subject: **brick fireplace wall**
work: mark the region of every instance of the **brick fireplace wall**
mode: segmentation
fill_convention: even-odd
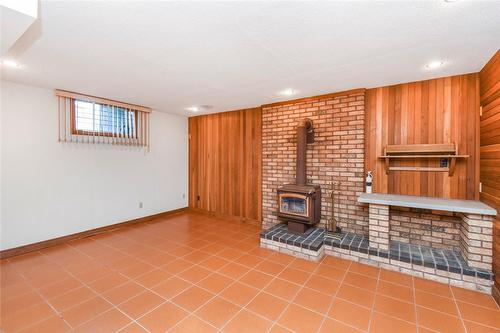
[[[436,211],[399,207],[390,207],[390,239],[406,243],[418,245],[430,246],[434,248],[453,249],[460,249],[460,227],[462,220],[458,213]]]
[[[357,202],[357,194],[364,191],[364,137],[365,97],[364,90],[354,91],[296,101],[288,104],[266,105],[262,107],[262,202],[263,207],[262,216],[263,220],[262,227],[266,229],[280,222],[277,217],[277,187],[285,183],[295,183],[296,153],[296,127],[299,120],[307,117],[313,121],[315,133],[315,143],[308,145],[307,156],[307,175],[309,183],[320,185],[322,190],[321,224],[323,227],[332,215],[332,205],[331,194],[332,182],[340,182],[338,201],[341,204],[335,205],[335,216],[344,231],[368,234],[368,208]]]

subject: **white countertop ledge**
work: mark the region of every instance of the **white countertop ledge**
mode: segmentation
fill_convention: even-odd
[[[362,203],[375,204],[394,206],[415,208],[455,212],[482,215],[496,215],[497,211],[493,208],[479,201],[470,200],[450,199],[416,196],[390,194],[372,193],[362,193],[358,195],[358,202]]]

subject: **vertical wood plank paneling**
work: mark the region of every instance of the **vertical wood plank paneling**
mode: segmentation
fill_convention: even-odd
[[[402,98],[401,96],[402,92],[401,86],[395,86],[391,89],[395,89],[393,94],[394,96],[394,140],[395,144],[401,144],[402,132],[402,128],[401,124],[402,114],[401,104]],[[392,185],[389,189],[389,193],[395,193],[396,191],[397,184],[400,184],[399,175],[395,175],[391,180]]]
[[[261,221],[261,127],[261,108],[248,109],[194,117],[189,118],[189,133],[190,137],[189,148],[189,207],[223,215],[234,216],[252,220]]]
[[[497,51],[493,57],[484,67],[480,73],[480,101],[483,109],[483,113],[480,119],[480,178],[482,185],[482,191],[479,198],[486,203],[494,207],[500,212],[500,51]],[[494,225],[493,254],[493,271],[495,275],[495,282],[493,290],[493,294],[500,305],[500,219],[498,215]]]
[[[402,85],[402,98],[401,103],[402,107],[401,124],[401,144],[409,144],[408,139],[408,100],[409,96],[408,92],[409,88],[409,85]],[[400,173],[398,173],[391,176],[396,177],[400,185],[394,187],[397,189],[399,188],[399,190],[393,193],[408,193],[408,184],[401,180]],[[385,189],[381,186],[380,190],[385,193]],[[378,163],[377,157],[375,157],[374,163]],[[397,162],[402,165],[406,164],[403,162]]]
[[[422,127],[421,123],[422,117],[422,82],[414,82],[415,88],[415,94],[413,107],[414,119],[414,127],[413,125],[414,135],[413,142],[418,143],[422,142],[421,133]],[[420,186],[421,182],[421,172],[413,172],[413,178],[414,190],[416,195],[421,195],[421,190]],[[416,159],[412,162],[418,166],[422,165],[422,159]]]
[[[390,87],[388,90],[387,113],[387,120],[390,119],[395,119],[396,116],[395,111],[396,106],[395,99],[395,94],[394,87]],[[395,141],[395,136],[396,130],[394,126],[389,126],[389,123],[386,129],[387,129],[387,137],[384,141],[390,140],[388,139],[391,138]],[[392,191],[394,187],[394,181],[388,181],[388,185],[389,191]]]
[[[428,97],[426,102],[428,111],[427,120],[427,139],[430,144],[436,143],[436,138],[437,132],[436,127],[436,119],[437,85],[437,80],[430,80],[428,88]],[[436,196],[436,173],[430,173],[427,178],[426,190],[429,196]],[[426,165],[431,166],[436,166],[436,161],[427,161]]]
[[[425,141],[430,142],[429,135],[429,115],[429,96],[430,92],[429,81],[423,81],[420,86],[421,94],[420,117],[420,133],[419,142]],[[426,193],[430,195],[428,187],[428,180],[432,173],[423,177],[419,178],[420,188],[420,193]],[[428,166],[431,161],[427,160],[420,160],[420,166]]]
[[[366,170],[374,170],[374,192],[468,199],[478,199],[478,162],[479,158],[477,133],[479,105],[478,95],[479,91],[479,74],[467,74],[457,76],[369,89],[366,92],[366,121],[365,126],[366,134],[365,162]],[[453,141],[459,145],[459,154],[468,154],[471,158],[458,161],[455,173],[451,178],[444,172],[420,172],[398,171],[385,174],[384,160],[376,158],[383,154],[383,148],[388,144],[448,143]],[[410,159],[390,162],[396,165],[439,166],[439,161]]]
[[[452,122],[451,124],[452,116],[452,77],[446,77],[444,85],[444,108],[443,123],[444,121],[442,142],[451,142],[451,134]],[[442,175],[443,185],[443,197],[447,198],[451,198],[451,177],[447,177],[446,175]]]

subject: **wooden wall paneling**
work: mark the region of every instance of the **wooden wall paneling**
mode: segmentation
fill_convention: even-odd
[[[373,122],[373,118],[371,114],[365,113],[365,134],[364,138],[365,154],[365,161],[364,166],[365,174],[367,170],[374,170],[374,164],[369,164],[373,160],[371,156],[374,150],[373,145],[368,144],[374,139],[372,138],[374,129]],[[365,100],[367,99],[369,94],[371,94],[375,91],[371,89],[369,93],[368,90],[365,94]],[[372,103],[375,101],[375,98],[369,98]]]
[[[389,101],[389,105],[394,105],[389,116],[389,119],[394,119],[394,126],[390,126],[395,130],[393,132],[395,144],[401,144],[401,87],[394,86],[390,88],[395,90],[390,96],[394,96],[394,102]],[[397,177],[393,178],[389,184],[388,192],[393,193],[396,191],[395,186],[400,183]]]
[[[475,185],[480,186],[475,183],[480,182],[480,124],[481,120],[480,118],[481,114],[476,112],[474,115],[475,119],[469,118],[469,122],[474,122],[475,126],[474,135],[469,139],[470,149],[476,151],[479,157],[471,160],[470,162],[474,163],[473,167],[475,172],[473,180],[468,183],[469,187],[469,190],[473,191]],[[476,105],[480,105],[480,80],[479,75],[475,81],[475,85],[473,93],[475,93],[475,100],[474,105],[469,105],[469,108],[475,108]],[[479,200],[480,193],[478,188],[474,199]]]
[[[435,135],[433,143],[444,142],[445,123],[444,121],[445,113],[446,113],[444,101],[444,95],[445,85],[444,80],[435,80],[436,84],[435,87],[436,91],[435,96],[435,120],[434,131]],[[437,196],[438,190],[439,189],[445,189],[444,180],[443,175],[435,174],[433,175],[434,181],[432,185],[433,190],[429,192],[429,196]],[[443,191],[442,196],[445,197],[450,194],[444,193],[444,190]],[[431,97],[429,103],[432,104],[432,100]],[[437,163],[433,164],[437,166]]]
[[[421,124],[422,104],[422,86],[421,82],[417,82],[412,85],[414,86],[413,91],[415,92],[413,105],[413,143],[420,143],[424,141],[421,138],[421,132],[422,128]],[[415,195],[421,195],[420,187],[421,181],[421,172],[413,172],[413,182],[414,186],[413,190]],[[421,166],[422,161],[416,159],[411,162],[418,166]]]
[[[365,160],[366,170],[374,170],[374,192],[470,199],[478,199],[479,165],[477,126],[479,122],[479,78],[477,73],[456,76],[370,89],[366,91],[366,109],[365,136],[366,149]],[[459,154],[470,154],[470,158],[458,161],[456,171],[451,178],[444,172],[420,172],[396,171],[385,174],[384,161],[379,158],[386,144],[449,143],[456,142],[459,146]],[[395,166],[439,166],[439,160],[409,159],[390,162]]]
[[[437,82],[438,81],[434,80],[429,81],[428,94],[426,102],[427,106],[427,120],[426,118],[427,126],[427,141],[432,144],[437,143],[436,140],[436,113],[437,97],[436,99],[437,91]],[[432,197],[436,196],[436,173],[433,172],[428,175],[427,180],[426,187],[422,191]],[[436,161],[427,160],[427,166],[436,166]]]
[[[429,134],[430,130],[429,128],[430,124],[430,111],[429,104],[430,86],[429,81],[422,81],[420,85],[420,98],[418,98],[420,101],[420,108],[417,103],[416,108],[419,110],[418,115],[419,121],[418,125],[420,126],[420,133],[418,137],[418,142],[424,142],[422,141],[430,142]],[[421,173],[415,173],[419,175],[420,193],[425,193],[429,194],[428,191],[429,175],[434,174],[432,172],[426,175]],[[417,159],[421,166],[426,167],[436,162],[429,160],[421,159]]]
[[[197,134],[199,130],[198,127],[198,122],[188,120],[188,138],[189,142],[188,161],[188,176],[189,180],[188,185],[188,206],[192,208],[196,206],[196,202],[193,197],[198,191],[195,187],[198,183],[198,176],[196,172],[198,170],[192,167],[192,163],[196,158],[198,154],[197,150],[198,146],[196,143],[198,136]]]
[[[189,119],[189,131],[190,135],[189,152],[189,207],[195,209],[226,216],[233,216],[251,220],[261,221],[261,108],[255,108],[194,117]]]
[[[400,87],[402,91],[401,98],[401,115],[400,119],[401,123],[399,126],[401,130],[399,134],[401,144],[409,144],[408,139],[408,100],[409,96],[408,91],[408,85],[404,85]],[[394,187],[395,191],[394,193],[408,193],[408,183],[402,180],[401,173],[397,172],[390,177],[397,183]],[[399,162],[402,166],[406,166],[407,163],[404,161]],[[380,190],[385,191],[385,188]],[[377,163],[377,160],[374,161]]]
[[[461,147],[460,150],[462,150],[460,136],[456,134],[459,129],[460,124],[459,122],[460,118],[458,114],[457,114],[459,102],[460,93],[459,88],[460,80],[456,77],[452,77],[451,80],[451,115],[450,113],[451,120],[450,122],[451,124],[449,140],[451,141],[451,138],[453,138],[454,142]],[[456,194],[459,198],[457,182],[461,171],[457,170],[454,178],[450,178],[450,192]]]
[[[492,58],[483,68],[480,73],[480,98],[482,109],[482,115],[480,119],[480,178],[482,185],[482,191],[479,198],[486,203],[494,207],[500,212],[500,51],[497,50],[496,54]],[[495,275],[493,294],[500,305],[500,219],[497,214],[497,218],[494,222],[493,257],[493,271]]]
[[[480,73],[481,77],[480,93],[481,99],[481,104],[484,106],[495,102],[500,96],[500,83],[499,79],[500,73],[500,60],[499,51],[497,51],[490,61],[484,66]]]
[[[382,129],[386,133],[384,138],[383,139],[384,142],[387,142],[389,137],[393,137],[395,133],[395,129],[394,126],[389,126],[388,122],[387,121],[389,119],[394,119],[395,117],[395,94],[392,90],[392,87],[388,89],[387,88],[385,97],[386,95],[387,102],[385,106],[383,107],[388,109],[387,110],[386,117],[381,121],[385,124],[387,122],[387,127]],[[387,185],[389,189],[389,190],[394,187],[394,182],[388,182]]]
[[[384,124],[384,120],[387,118],[383,115],[386,114],[386,109],[384,103],[385,98],[383,97],[386,89],[383,88],[378,91],[377,96],[378,97],[376,102],[377,108],[382,111],[375,116],[377,121],[376,126],[377,132],[376,130],[377,147],[383,148],[387,141],[383,135],[386,131]],[[381,183],[380,184],[381,187],[386,188],[388,187],[388,178],[385,172],[385,167],[381,164],[377,162],[377,170],[380,176]],[[379,153],[380,149],[376,149],[377,150],[373,152],[375,157]]]

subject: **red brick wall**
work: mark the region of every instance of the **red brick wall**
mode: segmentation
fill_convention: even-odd
[[[315,143],[308,145],[307,156],[307,176],[310,183],[322,185],[322,216],[320,225],[324,225],[332,215],[331,192],[331,182],[336,181],[340,182],[339,207],[335,207],[335,215],[341,227],[346,231],[368,234],[368,218],[367,207],[357,203],[357,194],[363,191],[364,175],[364,91],[359,91],[328,97],[319,97],[313,100],[292,102],[286,105],[262,106],[262,164],[263,228],[268,228],[280,222],[276,217],[277,203],[276,189],[281,184],[295,182],[296,137],[296,127],[299,120],[306,117],[312,119],[315,131]]]

